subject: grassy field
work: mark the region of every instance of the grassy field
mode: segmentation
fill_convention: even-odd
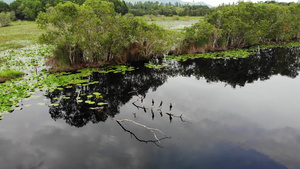
[[[174,20],[175,22],[175,18],[171,16],[156,16],[144,15],[146,16],[141,16],[143,17],[147,19],[147,20],[151,20],[152,19],[154,21],[167,21]],[[181,16],[177,19],[180,21],[198,20],[205,18],[202,16],[192,16],[184,17],[186,16]]]
[[[21,48],[32,45],[38,42],[38,38],[41,34],[43,31],[39,29],[38,30],[37,23],[33,21],[24,21],[19,23],[18,21],[12,23],[10,26],[4,27],[0,27],[0,51],[3,51],[9,49],[16,49]],[[166,17],[156,16],[154,21],[151,22],[156,22],[157,24],[166,28],[167,29],[180,29],[184,27],[185,26],[189,26],[194,23],[196,23],[198,20],[204,18],[202,17],[188,17],[188,19],[185,17],[179,17],[179,20],[174,20],[174,18],[172,17]],[[147,15],[143,17],[147,18]]]
[[[37,26],[36,22],[32,21],[24,21],[20,23],[18,22],[14,22],[10,25],[12,26],[4,27],[0,27],[0,51],[3,51],[9,49],[15,49],[24,47],[37,43],[38,39],[38,37],[42,32],[42,30],[38,29]]]

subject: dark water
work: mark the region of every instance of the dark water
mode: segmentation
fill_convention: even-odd
[[[0,169],[65,169],[114,168],[185,169],[189,168],[218,169],[231,169],[235,168],[250,169],[282,169],[286,168],[300,169],[300,79],[298,75],[300,70],[300,47],[291,49],[284,48],[267,49],[254,56],[244,59],[216,60],[201,59],[184,62],[169,62],[171,66],[161,69],[150,69],[136,64],[137,70],[124,74],[101,74],[95,73],[89,77],[100,82],[86,86],[75,86],[50,93],[38,92],[31,100],[22,99],[23,109],[7,115],[0,122]],[[107,104],[103,109],[83,103],[78,104],[76,100],[77,95],[76,90],[86,93],[100,92]],[[59,107],[49,106],[58,97],[65,95],[71,98],[58,101]],[[122,119],[132,120],[118,123]],[[150,128],[159,129],[163,134],[156,130]],[[39,105],[42,101],[45,105]]]

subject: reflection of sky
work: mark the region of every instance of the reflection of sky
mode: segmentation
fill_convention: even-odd
[[[178,115],[182,114],[191,119],[192,124],[184,123],[174,117],[171,124],[166,114],[162,118],[155,110],[155,118],[151,121],[151,113],[136,109],[131,103],[135,98],[122,107],[119,114],[113,119],[108,119],[105,123],[91,124],[78,128],[67,125],[63,120],[53,121],[48,113],[48,107],[35,105],[35,102],[40,102],[41,98],[36,101],[31,101],[32,107],[25,107],[23,111],[19,111],[6,115],[0,123],[0,168],[39,168],[43,169],[66,168],[194,168],[228,168],[299,168],[300,160],[299,154],[300,150],[300,127],[296,120],[300,119],[298,114],[300,97],[298,88],[299,78],[293,79],[277,76],[266,81],[249,84],[242,88],[233,89],[229,86],[224,87],[224,83],[214,83],[208,84],[203,80],[179,77],[171,78],[154,92],[150,91],[143,102],[147,108],[151,105],[151,99],[155,99],[155,107],[163,99],[163,111],[167,113],[169,103],[174,104],[171,112]],[[151,127],[158,128],[173,138],[161,141],[164,148],[157,147],[153,144],[140,143],[119,127],[115,120],[124,118],[131,119]],[[144,137],[145,130],[132,127],[133,131],[140,137]],[[136,120],[132,113],[136,113]],[[126,127],[131,125],[125,124]]]

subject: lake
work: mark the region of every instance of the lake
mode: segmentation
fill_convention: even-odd
[[[159,64],[165,62],[168,66],[157,69],[152,69],[145,67],[143,62],[133,63],[135,70],[124,73],[111,72],[106,74],[94,72],[86,78],[96,82],[85,85],[74,85],[51,91],[39,91],[30,98],[22,99],[20,103],[20,110],[16,110],[12,113],[4,115],[4,119],[0,121],[0,168],[7,169],[56,169],[60,168],[81,169],[99,168],[178,169],[198,168],[211,169],[231,169],[235,168],[252,169],[282,169],[286,168],[295,169],[300,169],[300,76],[300,47],[286,48],[276,48],[260,50],[255,55],[242,59],[198,59],[179,62],[172,60],[152,60]],[[88,100],[98,102],[104,105],[89,104]]]

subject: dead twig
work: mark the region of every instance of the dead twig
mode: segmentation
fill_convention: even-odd
[[[162,140],[166,139],[170,139],[172,138],[168,136],[161,131],[161,130],[154,128],[147,127],[147,126],[136,122],[132,120],[127,119],[124,119],[120,120],[116,120],[116,121],[121,127],[124,131],[129,132],[132,136],[138,140],[138,141],[147,143],[149,142],[153,143],[158,146],[161,147],[162,147],[162,146],[158,144]],[[139,138],[131,131],[126,129],[121,123],[124,122],[124,121],[133,123],[133,124],[143,127],[152,132],[153,136],[154,136],[155,140],[144,140]],[[165,137],[159,138],[157,137],[156,132],[162,133],[161,134]]]
[[[184,117],[187,119],[189,119],[183,115],[185,114],[178,115],[175,115],[171,113],[166,112],[168,113],[165,114],[169,115],[170,119],[171,122],[172,118],[172,117],[176,117],[181,119],[182,122],[186,122],[191,124],[193,123],[187,120],[185,120],[182,118]]]

